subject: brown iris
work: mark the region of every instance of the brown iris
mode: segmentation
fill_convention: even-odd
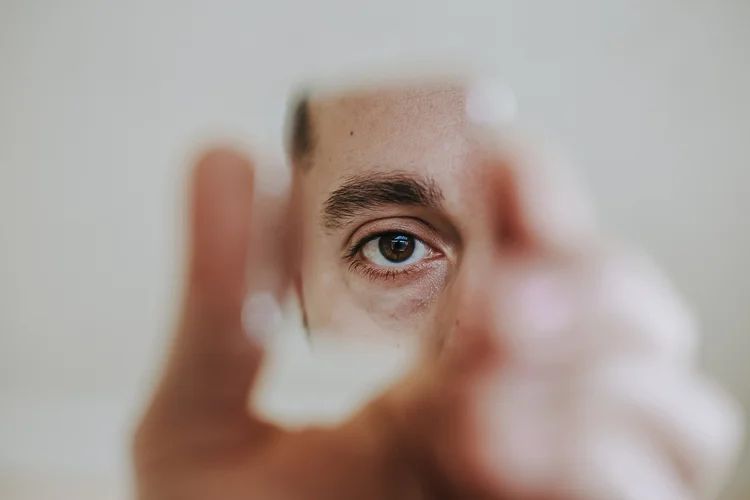
[[[378,245],[381,253],[388,261],[396,263],[404,262],[414,253],[415,247],[415,238],[408,235],[396,233],[386,233],[379,237]]]

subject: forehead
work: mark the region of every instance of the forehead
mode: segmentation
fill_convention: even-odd
[[[467,145],[464,89],[454,84],[417,86],[345,93],[310,100],[310,124],[314,138],[312,155],[313,171],[319,177],[341,176],[366,170],[419,170],[434,173],[453,169],[465,156]]]

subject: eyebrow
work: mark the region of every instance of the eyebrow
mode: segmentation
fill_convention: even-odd
[[[340,229],[361,212],[389,205],[396,205],[432,208],[439,208],[443,200],[443,195],[432,179],[411,173],[397,172],[375,172],[352,176],[346,179],[341,186],[332,192],[324,204],[322,211],[322,223],[325,228],[331,230]]]

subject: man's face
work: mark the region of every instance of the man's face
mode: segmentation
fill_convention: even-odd
[[[374,335],[398,338],[440,330],[437,324],[446,320],[446,303],[464,256],[474,247],[486,246],[493,212],[497,211],[491,185],[477,160],[478,146],[468,132],[463,88],[446,85],[357,93],[331,98],[312,98],[307,109],[311,136],[306,164],[297,166],[302,190],[304,252],[301,279],[301,295],[309,330],[346,335]]]

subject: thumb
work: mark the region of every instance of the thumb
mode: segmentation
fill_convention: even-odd
[[[517,423],[526,417],[524,405],[505,406],[508,384],[518,384],[509,376],[520,358],[519,351],[527,346],[528,325],[542,330],[563,314],[555,299],[559,296],[555,271],[571,257],[578,257],[595,236],[593,211],[574,179],[555,158],[508,137],[509,133],[487,127],[483,139],[491,141],[479,160],[487,190],[478,190],[493,210],[487,229],[493,235],[492,244],[478,245],[466,249],[457,273],[440,308],[447,340],[431,373],[429,389],[435,410],[429,417],[431,426],[425,424],[425,419],[412,419],[412,428],[428,446],[438,469],[445,472],[459,489],[472,486],[491,495],[527,487],[514,471],[536,470],[524,462],[525,455],[514,452],[519,430],[537,429],[535,421],[524,428]],[[551,349],[554,342],[541,343],[541,349]],[[523,398],[528,391],[524,385],[519,391]]]
[[[498,363],[512,357],[514,329],[506,316],[529,315],[542,319],[555,311],[540,310],[550,307],[547,279],[561,266],[573,263],[588,252],[598,238],[593,204],[569,167],[552,151],[533,144],[515,131],[500,124],[473,121],[470,132],[479,144],[479,153],[473,160],[486,188],[478,190],[479,196],[485,196],[492,215],[488,220],[487,232],[492,235],[491,244],[468,248],[456,277],[441,306],[445,336],[448,340],[443,357],[457,357],[463,360],[458,364],[474,369],[481,367],[478,357]],[[530,307],[514,308],[520,302]]]
[[[518,135],[514,137],[507,132],[508,138],[501,157],[505,158],[506,174],[514,194],[508,198],[517,203],[517,208],[510,211],[511,217],[515,218],[515,224],[526,228],[532,241],[540,251],[565,254],[578,253],[589,246],[596,237],[597,229],[593,202],[570,165],[566,164],[561,154],[548,147],[544,147],[540,144],[534,144]]]
[[[239,153],[226,150],[217,150],[204,155],[197,164],[192,177],[190,223],[190,256],[183,310],[166,371],[146,417],[160,429],[186,429],[191,432],[198,426],[227,429],[242,428],[244,433],[255,419],[248,416],[247,405],[248,392],[257,374],[262,358],[262,347],[243,328],[242,310],[247,292],[247,271],[252,258],[250,245],[251,239],[254,180],[253,165]],[[276,303],[269,293],[265,300],[255,304],[255,318],[277,314]]]

